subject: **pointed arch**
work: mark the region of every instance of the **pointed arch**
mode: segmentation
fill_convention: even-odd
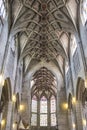
[[[5,95],[5,99],[6,101],[10,101],[12,98],[12,90],[10,78],[6,78],[5,81],[4,85],[2,89],[2,95]]]
[[[80,76],[77,81],[76,92],[76,98],[77,100],[81,100],[82,102],[82,93],[83,93],[85,89],[84,82],[84,78],[83,80]]]

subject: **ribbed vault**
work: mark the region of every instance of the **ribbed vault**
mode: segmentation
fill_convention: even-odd
[[[18,56],[19,66],[22,62],[23,68],[23,80],[27,82],[25,78],[26,78],[30,81],[31,78],[34,83],[31,88],[31,92],[32,96],[37,94],[40,98],[41,95],[46,95],[50,97],[51,95],[55,95],[57,90],[57,87],[60,88],[64,86],[64,82],[63,84],[65,73],[65,69],[66,61],[68,61],[69,57],[70,38],[70,34],[75,32],[77,30],[76,27],[75,22],[71,15],[67,7],[67,3],[71,0],[15,0],[11,2],[12,6],[12,19],[11,23],[12,27],[11,28],[11,36],[15,36],[16,39],[18,44]],[[57,80],[56,78],[58,84],[56,84],[55,79],[55,77],[50,70],[44,66],[42,68],[42,64],[45,65],[43,64],[51,65],[53,69],[56,65],[57,70],[56,74],[57,78]],[[33,76],[31,76],[31,70],[33,71],[37,65],[41,67],[38,69],[33,74]],[[24,118],[25,123],[26,121],[27,114],[25,112],[25,115],[21,118]],[[22,91],[26,94],[26,87],[24,87]],[[75,0],[74,0],[74,4],[75,2]],[[29,77],[26,76],[28,76],[29,73]]]
[[[19,44],[20,50],[20,59],[24,60],[24,62],[26,70],[27,70],[28,64],[29,66],[31,60],[37,60],[38,62],[44,60],[48,62],[52,61],[50,60],[55,60],[60,64],[57,58],[61,56],[63,60],[67,58],[68,56],[68,48],[69,32],[73,32],[76,30],[75,27],[74,23],[71,16],[70,15],[67,8],[66,9],[66,4],[67,0],[47,0],[49,1],[43,0],[22,0],[18,9],[18,12],[15,17],[15,12],[13,15],[13,23],[12,28],[11,30],[13,35],[17,34],[19,38],[19,40],[20,46]],[[64,46],[64,41],[61,40],[63,35],[66,35],[67,43],[65,44],[68,44]]]
[[[37,71],[36,72],[33,76],[32,81],[34,82],[32,88],[31,87],[32,92],[31,90],[32,94],[33,95],[37,95],[39,97],[43,96],[41,95],[46,95],[46,97],[50,97],[52,95],[56,95],[57,90],[56,86],[57,87],[55,76],[46,68],[45,67],[41,67],[43,68],[39,68],[41,69]]]

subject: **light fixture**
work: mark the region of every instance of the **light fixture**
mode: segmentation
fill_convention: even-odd
[[[4,86],[4,78],[2,74],[0,74],[0,86]]]
[[[87,79],[85,79],[85,88],[87,88]]]
[[[16,96],[15,93],[12,97],[12,100],[15,104],[16,100]]]
[[[68,109],[68,103],[63,103],[62,106],[63,109],[66,110]]]
[[[64,107],[65,105],[65,109],[68,109],[68,103],[65,103]]]
[[[25,106],[22,104],[20,104],[19,108],[19,112],[21,112],[25,110]]]
[[[72,124],[73,128],[77,127],[76,126],[75,123]]]
[[[4,118],[1,122],[1,127],[4,127],[5,125],[5,120]]]
[[[83,126],[86,126],[86,119],[83,119],[82,122],[83,122]]]
[[[13,123],[12,127],[14,128],[12,129],[16,129],[17,125],[17,123]]]
[[[72,104],[76,104],[76,98],[74,96],[72,99]]]

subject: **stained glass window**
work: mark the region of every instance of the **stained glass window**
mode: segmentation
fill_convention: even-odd
[[[51,99],[51,113],[55,112],[56,110],[56,101],[54,96],[52,96]]]
[[[40,126],[47,126],[47,114],[40,114]]]
[[[35,96],[33,96],[32,101],[32,112],[37,112],[37,97]]]
[[[51,126],[56,126],[56,100],[54,96],[52,96],[51,99],[50,103],[51,111]]]
[[[37,114],[32,114],[31,120],[31,124],[32,126],[36,126],[37,124]]]
[[[47,113],[47,100],[45,96],[43,96],[40,101],[40,113]]]
[[[31,126],[37,126],[37,119],[40,118],[40,122],[39,122],[41,127],[42,126],[45,127],[43,126],[48,126],[48,116],[49,118],[48,113],[50,113],[51,126],[56,126],[56,100],[55,96],[52,96],[50,100],[50,107],[49,105],[50,109],[49,110],[51,111],[47,111],[48,109],[48,102],[47,104],[48,101],[46,97],[44,96],[43,95],[39,101],[38,101],[36,96],[34,95],[32,98],[32,110],[31,108],[32,112],[31,121]],[[39,107],[40,108],[40,112],[38,115],[37,111],[37,108]],[[39,104],[37,104],[37,102],[40,102],[40,104],[41,105],[39,106],[36,105],[39,105]]]
[[[46,115],[47,111],[47,100],[45,96],[43,96],[40,101],[40,126],[47,126],[47,113]],[[44,113],[44,114],[43,115],[43,113]]]
[[[51,114],[51,126],[56,126],[56,114]]]
[[[34,95],[32,98],[32,111],[31,124],[32,126],[36,126],[37,124],[37,97]]]

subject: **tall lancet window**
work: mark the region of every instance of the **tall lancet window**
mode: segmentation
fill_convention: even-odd
[[[47,126],[47,98],[44,96],[43,96],[40,101],[40,126]]]
[[[54,96],[52,96],[50,102],[51,114],[51,126],[56,126],[56,100]]]
[[[32,111],[31,124],[33,126],[37,126],[37,97],[34,95],[32,99],[32,109],[31,107]]]

